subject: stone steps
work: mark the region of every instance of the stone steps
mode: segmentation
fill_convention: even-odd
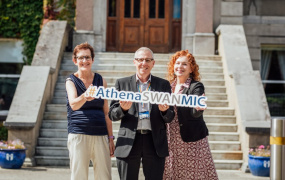
[[[208,127],[209,131],[214,132],[232,132],[237,131],[237,125],[235,124],[217,123],[206,123],[207,127]],[[42,124],[42,128],[45,129],[66,129],[67,125],[67,120],[43,120]],[[114,122],[113,125],[113,129],[119,129],[120,125],[120,122]]]
[[[42,166],[69,166],[69,158],[67,157],[63,157],[45,156],[35,156],[36,161],[37,165]],[[243,160],[214,160],[214,163],[217,170],[236,170],[240,168],[243,162]],[[114,157],[110,159],[112,160],[112,167],[117,167],[116,159]]]
[[[239,134],[236,132],[211,132],[210,130],[209,134],[209,138],[208,136],[209,141],[239,141]],[[67,129],[47,129],[41,128],[40,133],[40,137],[51,138],[67,138]],[[118,134],[118,130],[113,130],[113,132],[114,136],[118,137],[117,134]]]
[[[233,108],[223,107],[207,107],[207,109],[204,113],[204,115],[234,115],[234,110]],[[46,110],[46,114],[48,112],[54,113],[58,112],[63,115],[65,115],[67,114],[66,110],[66,105],[62,104],[47,104]]]
[[[207,100],[207,105],[210,106],[210,107],[214,105],[218,107],[223,107],[228,105],[228,101],[226,100]],[[57,104],[62,104],[66,103],[66,98],[64,97],[62,98],[54,98],[52,101],[52,103]]]
[[[204,85],[205,86],[224,86],[225,84],[225,83],[224,79],[204,79],[201,81]],[[123,76],[121,77],[116,76],[112,77],[103,77],[109,85],[109,83],[115,84],[113,83],[115,83],[117,79],[122,78],[123,78]],[[59,76],[56,84],[65,84],[66,78],[66,76]]]
[[[205,87],[205,91],[208,98],[207,102],[208,106],[204,113],[204,118],[209,131],[208,140],[215,163],[216,169],[232,170],[240,169],[242,162],[241,144],[239,141],[238,127],[236,123],[235,109],[229,107],[226,90],[223,71],[223,66],[220,56],[195,56],[196,60],[199,65],[203,83]],[[53,97],[51,104],[47,104],[39,135],[35,158],[37,165],[46,166],[69,166],[69,160],[67,146],[67,116],[65,84],[66,77],[77,70],[71,59],[72,53],[65,53],[60,69]],[[113,87],[117,79],[135,74],[135,69],[133,63],[133,53],[107,53],[96,53],[95,60],[93,66],[94,71],[102,75],[107,82],[109,87]],[[167,64],[172,54],[155,54],[155,65],[152,72],[153,75],[165,78],[166,74]],[[113,123],[113,132],[116,138],[120,124],[120,120]],[[117,166],[115,158],[112,158],[112,166],[115,167]]]
[[[133,63],[133,58],[95,58],[93,65],[93,67],[96,67],[96,65],[107,65],[111,64],[112,65],[119,64],[130,65],[134,66]],[[221,61],[203,60],[197,60],[196,62],[198,63],[199,67],[204,66],[218,67],[222,67],[222,63]],[[60,67],[62,68],[65,66],[72,66],[76,68],[76,67],[71,59],[63,59],[61,63],[62,66]],[[159,65],[163,65],[167,66],[170,60],[166,59],[156,59],[155,62],[155,66]]]
[[[69,154],[68,151],[67,147],[37,147],[36,150],[36,154],[39,156],[45,156],[62,157],[68,157]],[[240,160],[242,157],[242,153],[241,151],[217,150],[212,150],[212,155],[214,160]]]
[[[133,63],[131,64],[94,64],[92,65],[92,69],[95,71],[103,70],[120,71],[129,71],[133,72],[133,71],[135,67]],[[223,73],[223,69],[222,67],[204,66],[199,66],[199,72],[202,73]],[[71,65],[62,65],[61,70],[76,72],[77,71],[77,67],[73,64]],[[155,65],[152,70],[153,71],[162,71],[166,72],[167,70],[167,65]]]
[[[101,75],[105,78],[106,77],[113,77],[114,75],[114,74],[119,77],[123,77],[130,76],[135,74],[135,70],[131,71],[117,70],[96,70],[95,72],[100,74]],[[221,80],[224,79],[224,74],[222,73],[204,73],[201,75],[203,79],[217,79]],[[165,78],[166,76],[166,75],[165,71],[152,71],[152,73],[153,75],[161,78]],[[60,76],[62,76],[66,77],[75,72],[75,71],[64,70],[60,70],[59,73]]]
[[[241,149],[241,143],[237,141],[209,141],[211,151],[212,150],[223,150],[225,149],[233,151],[240,151]],[[66,148],[67,146],[67,138],[46,138],[42,137],[38,139],[38,146],[42,148],[47,147],[62,147]],[[116,143],[116,138],[115,141]]]
[[[118,59],[125,58],[133,59],[134,57],[134,53],[109,52],[96,52],[95,55],[95,60],[98,58],[105,58],[107,59],[114,58]],[[195,55],[195,59],[198,60],[206,60],[217,61],[221,61],[221,56],[215,55]],[[169,60],[173,53],[165,54],[155,53],[154,58],[156,61],[161,60]],[[64,55],[63,60],[70,59],[71,61],[72,57],[72,52],[65,52]]]
[[[226,87],[224,86],[205,86],[205,92],[208,93],[226,93]],[[57,83],[55,87],[55,90],[61,90],[65,91],[66,87],[65,88],[65,83]],[[115,85],[115,83],[109,83],[108,85],[109,89],[110,87],[114,87]]]
[[[219,115],[221,116],[209,115],[204,115],[204,119],[206,123],[220,123],[231,124],[235,124],[236,122],[236,118],[235,116]],[[48,121],[63,121],[67,122],[66,115],[67,114],[63,114],[61,117],[60,115],[56,116],[52,116],[52,113],[55,114],[52,112],[46,112],[45,117],[43,121],[43,122]],[[113,124],[119,123],[121,121],[115,121],[117,122],[113,122]],[[54,118],[55,117],[57,118]]]
[[[207,95],[208,100],[227,100],[227,96],[226,93],[211,93],[207,92],[206,97]],[[61,89],[63,90],[61,90],[57,89],[59,90],[55,90],[54,95],[54,99],[61,98],[65,98],[66,94],[66,90]],[[59,104],[57,103],[52,103],[55,104]],[[66,102],[62,103],[62,104],[66,104],[64,103]]]

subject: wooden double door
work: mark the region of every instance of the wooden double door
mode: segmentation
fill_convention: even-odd
[[[109,0],[108,9],[107,34],[107,51],[134,52],[140,47],[148,47],[154,51],[154,52],[167,53],[173,49],[172,44],[171,34],[172,30],[172,19],[170,15],[172,11],[171,0],[113,0],[115,1]]]

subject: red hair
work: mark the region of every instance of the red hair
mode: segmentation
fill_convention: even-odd
[[[176,60],[180,57],[187,57],[189,64],[190,62],[190,66],[192,73],[188,75],[191,76],[192,79],[196,81],[200,81],[200,78],[199,67],[193,55],[186,50],[182,50],[177,52],[171,57],[169,64],[168,62],[168,71],[167,78],[170,83],[171,83],[176,79],[176,75],[174,73],[174,66],[176,62]]]

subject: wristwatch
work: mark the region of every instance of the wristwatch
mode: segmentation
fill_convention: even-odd
[[[115,140],[115,136],[110,136],[107,138]]]

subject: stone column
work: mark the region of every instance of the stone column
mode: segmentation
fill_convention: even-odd
[[[193,43],[195,30],[195,26],[196,20],[195,22],[196,16],[196,9],[195,11],[196,5],[196,0],[183,0],[182,9],[182,46],[181,44],[182,49],[188,49],[192,54],[193,50]]]
[[[94,41],[93,22],[93,0],[77,0],[76,3],[76,15],[75,30],[73,34],[73,50],[75,46],[82,43],[87,42],[92,46],[94,46]]]
[[[77,0],[76,3],[76,20],[75,24],[76,26],[76,30],[91,31],[93,31],[93,0]]]
[[[243,0],[223,0],[221,3],[221,24],[239,25],[242,25],[243,23]]]
[[[214,55],[215,43],[215,37],[213,31],[213,0],[190,0],[188,1],[183,1],[183,5],[182,30],[182,49],[187,49],[194,54],[209,55]]]
[[[77,45],[84,42],[88,42],[90,44],[94,47],[94,51],[97,52],[105,51],[106,47],[106,25],[107,19],[106,21],[107,13],[107,1],[103,0],[77,0],[76,15],[76,31],[73,35],[73,48]]]
[[[94,4],[93,12],[93,28],[95,37],[94,38],[95,43],[94,46],[95,51],[106,51],[106,36],[107,18],[107,1],[105,0],[93,0]]]

